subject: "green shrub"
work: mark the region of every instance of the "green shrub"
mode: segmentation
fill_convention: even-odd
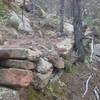
[[[73,64],[72,64],[69,62],[65,61],[65,65],[64,66],[65,72],[69,73],[73,71],[72,70]]]

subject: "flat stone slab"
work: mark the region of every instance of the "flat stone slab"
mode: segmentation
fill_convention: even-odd
[[[0,84],[3,85],[15,87],[17,86],[20,87],[25,87],[29,86],[32,81],[33,75],[31,71],[27,70],[12,68],[8,68],[10,69],[0,69]]]
[[[34,63],[27,60],[12,60],[8,59],[10,60],[4,60],[0,62],[0,67],[5,68],[5,67],[8,68],[15,68],[26,69],[30,70],[31,69],[35,69],[36,67],[36,65]]]
[[[0,48],[0,57],[1,61],[3,59],[19,59],[23,60],[27,59],[31,61],[35,61],[35,60],[39,59],[40,55],[41,57],[41,52],[38,50],[34,50],[34,51],[29,49],[23,48]]]

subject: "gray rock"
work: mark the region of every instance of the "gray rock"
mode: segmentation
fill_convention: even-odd
[[[43,74],[48,72],[53,66],[52,64],[42,58],[41,57],[37,67],[37,71],[40,73],[44,73]]]
[[[94,47],[93,54],[99,56],[100,56],[100,44],[98,44],[94,45]]]
[[[69,35],[74,32],[74,28],[72,24],[65,22],[64,25],[64,32],[67,33],[67,35]],[[69,33],[70,34],[68,34],[68,33]]]
[[[48,59],[50,63],[51,62],[53,65],[55,67],[59,69],[64,68],[64,61],[62,57],[60,57],[58,53],[53,53],[52,51],[52,53],[48,55]]]
[[[38,60],[42,53],[38,50],[34,50],[34,51],[29,49],[23,48],[0,48],[0,59],[14,59],[27,60],[34,61]]]
[[[10,16],[8,20],[9,24],[14,27],[17,28],[18,28],[19,24],[21,21],[21,20],[18,16],[13,10],[10,14]]]
[[[26,33],[29,33],[32,32],[32,28],[30,24],[30,22],[28,18],[26,18],[24,15],[22,19],[22,15],[18,15],[13,11],[10,13],[10,16],[8,21],[11,26],[15,27],[16,29],[18,29],[19,31],[21,31],[21,32],[26,32]],[[22,20],[23,19],[23,20]]]
[[[8,88],[0,87],[0,100],[20,100],[20,98],[18,92],[15,90],[10,89]]]
[[[34,69],[35,69],[36,66],[35,63],[31,62],[27,60],[14,60],[8,59],[10,60],[4,60],[0,62],[0,67],[7,68],[14,68],[27,69],[25,70],[29,69],[27,70]]]
[[[99,65],[100,63],[100,44],[95,44],[94,47],[93,54],[92,58],[93,56],[92,60],[93,59],[92,61],[94,65]]]
[[[21,20],[20,24],[19,22],[18,30],[24,32],[28,33],[31,32],[32,32],[32,27],[31,27],[29,19],[24,16],[23,17],[23,19],[22,16],[23,15],[19,15],[19,19],[20,18],[24,20],[23,21]]]
[[[67,38],[57,43],[56,46],[57,49],[59,54],[62,56],[67,56],[65,55],[69,54],[73,47],[74,43],[74,39],[72,38]]]
[[[45,74],[38,73],[34,73],[33,77],[34,75],[33,82],[33,86],[37,89],[41,89],[45,87],[48,83],[51,77],[52,77],[52,73],[53,69],[49,69],[51,70],[49,71]]]

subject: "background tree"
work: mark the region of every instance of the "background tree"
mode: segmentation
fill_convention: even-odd
[[[82,18],[81,13],[81,8],[80,4],[81,0],[72,0],[73,14],[73,21],[74,29],[75,43],[75,49],[78,55],[78,60],[81,62],[83,62],[85,57],[84,48],[82,42],[82,21],[81,16]]]
[[[32,12],[34,17],[35,13],[35,10],[36,6],[35,8],[36,4],[36,0],[32,0]]]
[[[59,36],[63,36],[64,34],[64,1],[66,0],[60,0],[60,31]]]

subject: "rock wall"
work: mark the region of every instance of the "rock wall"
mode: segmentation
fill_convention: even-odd
[[[50,52],[46,55],[44,56],[42,52],[38,50],[33,50],[25,48],[12,48],[0,47],[0,85],[6,87],[6,86],[9,87],[16,89],[19,88],[25,88],[31,85],[36,89],[41,89],[45,87],[53,76],[55,68],[56,69],[63,69],[64,67],[64,60],[63,56],[65,56],[69,53],[73,46],[73,42],[68,39],[64,39],[66,40],[62,41],[56,45],[56,51]],[[11,91],[12,94],[14,90],[10,90],[8,88],[8,92]],[[3,98],[3,95],[0,97]],[[8,100],[6,97],[5,100]],[[1,87],[4,89],[6,88]],[[12,100],[13,99],[9,99],[10,100]],[[18,99],[17,99],[15,100],[20,100]],[[69,45],[70,42],[70,47]]]

